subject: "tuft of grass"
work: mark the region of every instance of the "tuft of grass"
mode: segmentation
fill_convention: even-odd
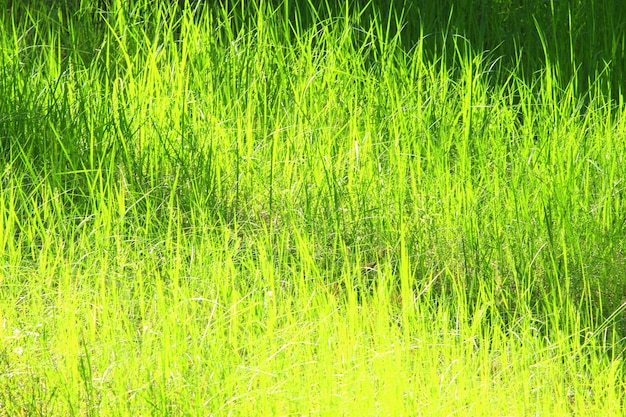
[[[297,2],[199,6],[137,0],[131,3],[82,1],[78,6],[26,7],[14,5],[0,13],[0,371],[0,415],[434,415],[620,415],[624,405],[624,209],[624,109],[622,97],[614,101],[609,74],[598,73],[581,96],[576,78],[559,68],[537,18],[537,31],[544,42],[543,69],[529,77],[523,70],[524,51],[519,49],[514,67],[460,33],[443,32],[437,40],[442,50],[427,47],[435,34],[422,31],[409,49],[402,27],[410,18],[406,7],[387,16],[372,6],[334,10]]]

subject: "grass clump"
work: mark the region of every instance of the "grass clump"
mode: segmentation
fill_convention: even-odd
[[[86,1],[77,6],[29,8],[15,5],[1,14],[0,138],[3,150],[0,179],[0,408],[3,415],[452,415],[620,415],[624,400],[623,337],[624,122],[623,102],[612,98],[609,79],[599,72],[583,96],[573,78],[564,77],[546,51],[544,67],[530,78],[457,33],[421,33],[409,49],[401,29],[407,17],[400,9],[388,19],[371,6],[341,10],[331,18],[302,18],[306,5],[200,6],[145,2],[99,4]],[[446,50],[428,49],[426,39],[438,36]]]

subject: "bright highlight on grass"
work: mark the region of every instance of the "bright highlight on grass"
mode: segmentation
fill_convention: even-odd
[[[523,50],[517,66],[507,66],[495,51],[479,51],[460,33],[422,33],[408,48],[402,38],[403,21],[418,18],[395,9],[388,19],[370,3],[368,17],[349,6],[333,18],[300,19],[306,4],[291,3],[182,8],[169,2],[111,1],[107,8],[85,0],[76,7],[14,5],[0,14],[0,416],[339,416],[503,416],[621,416],[625,407],[624,336],[626,124],[621,93],[613,91],[600,71],[581,95],[575,79],[564,78],[546,43],[544,70],[522,75]]]

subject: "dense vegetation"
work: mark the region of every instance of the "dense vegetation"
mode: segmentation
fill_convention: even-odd
[[[623,360],[626,218],[624,213],[626,129],[623,98],[625,29],[621,2],[535,1],[520,7],[514,1],[386,2],[217,2],[87,1],[8,2],[0,13],[0,415],[451,415],[622,415],[625,382]]]

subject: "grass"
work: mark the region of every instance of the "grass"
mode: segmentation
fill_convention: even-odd
[[[495,51],[482,51],[459,33],[422,33],[409,49],[402,35],[403,12],[384,17],[372,8],[345,10],[330,19],[283,19],[290,13],[302,14],[306,4],[193,9],[139,1],[128,7],[115,0],[105,10],[86,0],[76,7],[17,7],[0,15],[0,57],[0,416],[210,415],[520,415],[622,415],[624,406],[624,186],[625,117],[621,91],[611,90],[610,76],[600,68],[582,96],[574,78],[563,77],[544,37],[544,68],[530,77],[515,69],[524,64],[523,50],[511,69]],[[426,40],[440,36],[440,49],[425,48]]]

